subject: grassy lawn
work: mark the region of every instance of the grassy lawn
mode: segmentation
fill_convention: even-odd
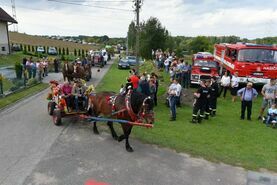
[[[32,87],[19,92],[8,96],[4,98],[0,98],[0,109],[4,107],[21,99],[25,97],[41,91],[50,86],[47,84],[42,83],[42,84],[37,85]]]
[[[253,121],[243,121],[239,119],[240,115],[240,101],[233,103],[232,104],[230,94],[226,99],[218,98],[218,109],[217,116],[208,120],[204,120],[201,125],[190,123],[192,111],[192,107],[188,106],[183,106],[177,109],[177,122],[169,122],[170,112],[164,103],[165,101],[163,95],[168,84],[168,77],[164,74],[165,78],[165,82],[161,82],[158,105],[155,109],[156,122],[154,129],[148,129],[137,127],[133,130],[133,136],[146,143],[149,143],[173,149],[179,152],[185,152],[198,157],[202,157],[208,160],[216,162],[222,162],[254,170],[258,170],[263,168],[277,172],[277,130],[265,127],[266,126],[256,120],[261,102],[261,97],[254,101],[252,117]],[[110,90],[118,92],[120,86],[125,80],[128,74],[128,70],[118,70],[115,63],[97,88],[98,91],[103,90]],[[146,71],[152,69],[148,65],[141,67],[141,71]]]
[[[23,57],[28,57],[29,59],[29,56],[25,55],[21,52],[15,52],[17,53],[13,53],[9,55],[1,55],[0,58],[0,67],[10,66],[14,66],[14,65],[17,61],[22,62]]]

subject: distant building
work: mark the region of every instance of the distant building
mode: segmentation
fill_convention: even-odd
[[[8,27],[8,23],[16,23],[17,25],[17,21],[15,20],[0,7],[0,54],[5,54],[5,55],[10,53],[10,45],[9,40]]]

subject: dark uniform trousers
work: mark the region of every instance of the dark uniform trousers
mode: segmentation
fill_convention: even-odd
[[[200,123],[201,121],[204,117],[204,113],[206,109],[207,101],[201,100],[198,99],[195,104],[193,110],[193,117],[194,121],[196,120],[198,115],[198,111],[200,110],[200,114],[198,120]]]

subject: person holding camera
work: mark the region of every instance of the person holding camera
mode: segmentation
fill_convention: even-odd
[[[171,85],[170,85],[168,90],[169,98],[169,104],[171,112],[171,117],[170,121],[175,121],[176,119],[176,104],[180,95],[182,87],[181,86],[177,80],[178,79],[173,79],[173,81]]]

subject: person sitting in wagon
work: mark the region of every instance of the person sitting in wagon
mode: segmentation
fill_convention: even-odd
[[[48,94],[48,99],[52,99],[56,104],[57,105],[58,105],[60,110],[67,112],[67,106],[66,101],[64,97],[60,96],[61,94],[61,87],[57,81],[53,80],[50,81],[51,89],[51,93]]]
[[[72,89],[72,94],[74,98],[74,103],[76,111],[80,111],[79,108],[79,101],[83,102],[82,103],[82,108],[85,108],[87,105],[87,96],[85,96],[86,88],[80,81],[75,81]]]
[[[72,85],[69,83],[71,82],[65,81],[61,89],[62,97],[65,99],[67,108],[69,111],[70,113],[72,106]]]

